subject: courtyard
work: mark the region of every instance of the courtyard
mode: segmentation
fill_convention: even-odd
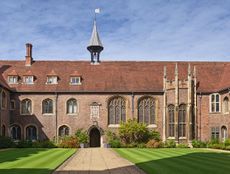
[[[198,174],[228,174],[230,170],[230,153],[221,151],[204,149],[174,148],[149,149],[145,148],[120,148],[116,149],[104,148],[88,148],[76,150],[74,149],[64,149],[60,148],[48,149],[34,149],[27,148],[23,149],[8,149],[0,151],[0,173],[9,174],[25,174],[29,173],[36,174],[46,174],[53,173],[57,174],[78,173],[117,173],[115,174],[126,173],[138,174],[146,172],[148,174],[185,174],[195,173]]]

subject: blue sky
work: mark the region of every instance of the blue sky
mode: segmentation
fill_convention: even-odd
[[[104,50],[101,55],[101,60],[146,60],[161,61],[172,60],[198,61],[202,60],[207,61],[230,61],[230,0],[124,0],[19,0],[0,0],[0,58],[8,60],[23,60],[25,55],[25,43],[29,42],[33,44],[33,56],[35,60],[90,60],[90,56],[86,48],[90,39],[95,8],[101,8],[101,13],[97,17],[98,28],[101,39],[104,46]]]

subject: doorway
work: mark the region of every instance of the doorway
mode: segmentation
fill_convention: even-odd
[[[101,139],[100,131],[95,127],[91,129],[90,132],[90,147],[100,147],[100,137]]]
[[[226,126],[222,126],[221,129],[221,134],[222,142],[223,142],[228,138],[227,127]]]

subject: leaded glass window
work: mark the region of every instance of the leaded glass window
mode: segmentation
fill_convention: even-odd
[[[175,120],[174,115],[174,105],[169,105],[168,108],[168,136],[170,137],[174,137],[175,136],[174,133],[174,120],[175,122],[174,118]]]
[[[64,136],[68,136],[69,134],[69,127],[65,125],[64,125],[60,127],[59,130],[59,136],[63,137]]]
[[[35,126],[28,126],[26,129],[26,140],[37,140],[37,130]]]
[[[109,113],[108,111],[109,117],[109,124],[120,124],[121,121],[124,122],[126,121],[126,104],[125,100],[121,97],[116,97],[111,100],[110,101],[108,107],[109,105]]]
[[[22,99],[21,106],[21,113],[24,114],[31,114],[32,112],[32,103],[30,99],[24,99],[23,101]]]
[[[229,111],[229,101],[228,97],[225,97],[223,101],[223,111],[224,113],[228,113]]]
[[[43,114],[49,114],[53,113],[53,100],[49,99],[44,99],[46,100],[43,100],[42,104]]]
[[[75,99],[69,99],[67,102],[67,114],[73,114],[77,113],[77,100]]]
[[[220,95],[218,94],[212,94],[210,97],[210,111],[213,112],[220,112]]]
[[[187,105],[183,104],[179,106],[179,113],[178,117],[179,129],[179,137],[186,137],[186,106]]]
[[[11,127],[11,138],[14,140],[20,140],[21,138],[21,130],[20,126],[16,125],[15,125]]]
[[[155,124],[155,102],[153,98],[151,97],[146,97],[142,99],[141,99],[138,104],[138,122],[142,123],[146,123],[147,125],[151,124]]]
[[[219,127],[212,127],[211,130],[211,138],[214,139],[219,140],[219,136],[220,132],[219,131]]]

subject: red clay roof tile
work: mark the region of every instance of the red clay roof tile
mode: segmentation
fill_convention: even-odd
[[[24,61],[0,61],[0,69],[2,73],[2,80],[0,77],[0,82],[6,86],[7,86],[7,77],[10,72],[15,71],[17,72],[19,76],[28,75],[32,75],[36,76],[36,83],[32,85],[25,85],[21,84],[15,85],[13,90],[23,92],[53,92],[57,91],[68,92],[163,92],[163,67],[167,66],[167,79],[172,80],[175,78],[175,66],[176,62],[147,62],[125,61],[108,61],[102,62],[98,65],[92,65],[87,61],[35,61],[30,67],[26,67]],[[188,64],[191,63],[191,70],[193,70],[193,66],[196,66],[197,72],[197,81],[199,84],[198,92],[214,92],[224,88],[230,87],[230,81],[228,81],[228,77],[230,77],[230,62],[178,62],[179,79],[182,80],[187,79],[188,69]],[[53,70],[59,77],[59,83],[56,85],[46,85],[46,77],[51,71],[50,69],[51,65]],[[82,85],[70,85],[69,82],[71,74],[75,73],[75,71],[82,76]]]

